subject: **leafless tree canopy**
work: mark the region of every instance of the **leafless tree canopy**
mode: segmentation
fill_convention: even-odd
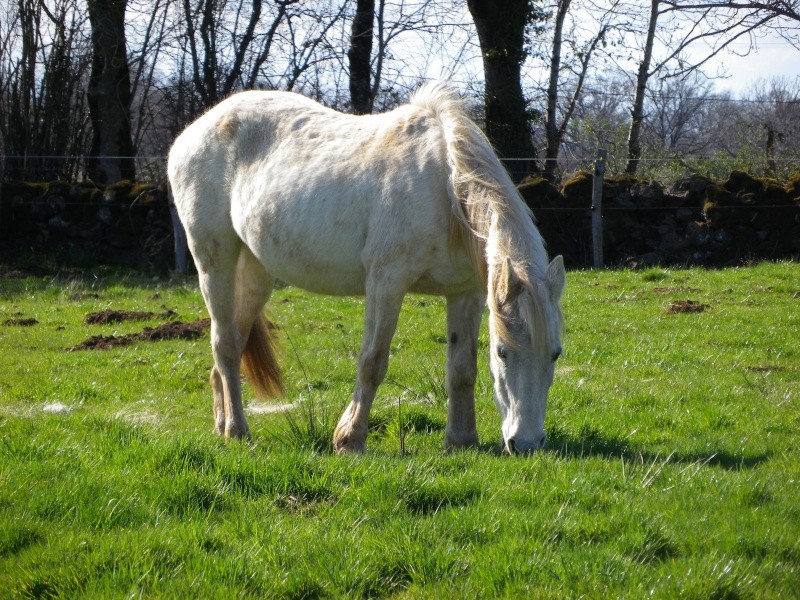
[[[8,0],[0,3],[0,151],[3,177],[32,180],[96,178],[159,178],[167,148],[178,131],[213,103],[238,90],[252,88],[295,90],[346,111],[383,111],[402,101],[425,79],[450,79],[468,98],[503,156],[528,162],[507,163],[521,176],[539,169],[552,179],[576,167],[600,145],[607,147],[618,170],[638,171],[644,158],[683,161],[724,157],[731,162],[753,160],[768,172],[780,171],[799,156],[800,91],[798,81],[787,78],[764,81],[737,95],[718,90],[721,74],[710,68],[714,58],[733,52],[747,55],[768,35],[800,50],[800,4],[799,0],[690,2],[666,0],[469,0],[90,0]],[[108,175],[96,175],[97,156],[132,155]],[[117,7],[124,19],[116,25],[88,10]],[[100,88],[100,64],[116,66]]]

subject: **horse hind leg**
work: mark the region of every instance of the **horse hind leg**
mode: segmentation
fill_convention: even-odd
[[[273,285],[273,280],[246,246],[242,246],[236,267],[235,312],[236,327],[241,339],[246,341],[243,353],[245,372],[258,391],[273,396],[276,389],[280,389],[280,377],[271,350],[266,321],[261,315],[261,309],[269,298]],[[248,434],[244,414],[240,415],[239,421],[245,424],[244,432],[235,433],[236,411],[233,407],[233,424],[228,425],[229,421],[225,398],[225,388],[220,370],[215,363],[211,370],[211,386],[214,396],[214,431],[217,435],[229,437],[242,437]],[[264,372],[271,374],[270,366],[277,372],[264,384]],[[266,368],[255,361],[264,360],[264,355],[268,358]]]
[[[261,311],[273,290],[274,279],[266,272],[261,264],[247,247],[241,246],[235,271],[234,302],[234,314],[239,352],[248,379],[259,395],[272,396],[282,393],[281,377],[272,348],[268,325]],[[210,379],[214,397],[214,413],[215,431],[218,435],[235,438],[248,436],[249,432],[241,403],[241,390],[236,403],[236,396],[230,393],[233,389],[230,385],[226,387],[221,369],[217,362],[212,369]],[[230,319],[226,304],[224,312]],[[240,381],[236,371],[236,382]]]
[[[211,348],[215,363],[210,378],[214,398],[215,432],[228,438],[248,437],[249,432],[241,403],[240,362],[246,338],[240,333],[236,319],[236,275],[241,243],[235,236],[225,238],[207,238],[202,247],[193,249],[198,269],[200,287],[211,318]]]

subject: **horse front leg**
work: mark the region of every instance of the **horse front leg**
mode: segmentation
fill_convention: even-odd
[[[338,453],[364,452],[366,448],[366,439],[368,431],[368,417],[378,387],[385,376],[388,366],[390,344],[395,331],[405,289],[396,286],[396,282],[372,279],[367,285],[366,311],[363,338],[358,363],[357,378],[352,400],[343,414],[334,432],[333,441],[334,450]]]
[[[478,437],[476,426],[474,389],[477,373],[477,353],[480,322],[485,303],[485,294],[450,297],[447,298],[447,320],[448,334],[446,376],[446,384],[448,396],[448,413],[444,443],[445,449],[457,448],[477,445]]]

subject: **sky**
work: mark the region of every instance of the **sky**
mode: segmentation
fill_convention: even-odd
[[[727,54],[718,57],[706,72],[712,73],[721,70],[728,73],[729,77],[725,79],[720,79],[715,82],[715,87],[722,91],[726,90],[738,94],[743,93],[758,80],[781,76],[800,83],[800,49],[794,47],[788,42],[780,38],[769,38],[759,43],[759,47],[743,57]]]
[[[711,78],[716,92],[730,92],[735,98],[747,95],[758,82],[781,77],[800,86],[800,25],[786,20],[786,35],[791,33],[790,27],[794,27],[794,45],[776,33],[756,35],[753,40],[754,46],[750,48],[750,37],[744,36],[714,57],[703,67],[703,73]],[[446,55],[432,61],[424,70],[427,77],[452,78],[456,85],[475,77],[482,69],[477,41],[472,33],[472,39],[466,44],[465,52],[458,54],[464,62],[453,68],[452,47],[447,48]],[[545,61],[527,62],[524,71],[525,85],[540,88],[546,84],[549,73]],[[641,35],[630,42],[630,60],[615,63],[633,77],[641,59]],[[411,62],[415,65],[422,65],[431,60],[430,47],[417,40],[404,38],[405,50],[417,49],[421,60]],[[685,51],[685,57],[692,62],[706,58],[710,49],[699,42]],[[583,33],[596,31],[597,20],[588,15],[575,16],[579,28]],[[470,16],[464,7],[456,20],[466,23],[470,23]],[[591,73],[596,74],[604,68],[595,61]],[[664,55],[663,49],[657,54]],[[453,47],[460,47],[456,42]]]
[[[716,61],[715,66],[708,72],[712,72],[719,66],[731,76],[729,78],[717,80],[716,87],[720,90],[728,90],[736,94],[746,91],[751,86],[759,79],[770,79],[774,77],[782,77],[800,83],[800,50],[784,41],[763,44],[747,56],[739,56],[727,55]]]

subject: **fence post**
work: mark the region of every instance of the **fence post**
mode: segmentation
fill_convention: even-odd
[[[186,275],[188,271],[187,262],[188,245],[185,230],[179,217],[174,202],[170,185],[167,183],[168,200],[171,220],[173,228],[174,242],[175,266],[176,271],[182,275]]]
[[[603,253],[602,205],[603,183],[603,177],[605,170],[607,153],[606,149],[598,148],[596,157],[593,181],[592,196],[592,232],[593,254],[593,264],[595,269],[600,269],[604,266]]]
[[[0,154],[0,232],[3,228],[3,218],[4,214],[3,205],[3,190],[5,158],[5,146],[4,143],[0,149],[1,153]]]

